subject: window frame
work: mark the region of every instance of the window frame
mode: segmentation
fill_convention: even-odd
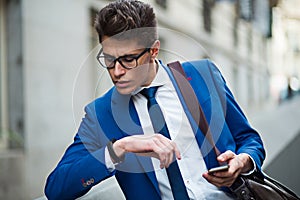
[[[22,36],[22,9],[21,0],[13,1],[0,0],[1,7],[0,10],[0,28],[1,26],[0,35],[1,49],[0,54],[1,58],[0,65],[0,78],[1,76],[0,85],[1,88],[0,93],[0,114],[1,118],[0,127],[0,149],[9,150],[23,150],[25,145],[25,130],[24,123],[25,125],[24,98],[24,78]],[[15,34],[7,34],[12,32],[13,29]]]
[[[0,150],[6,149],[8,145],[8,137],[7,133],[8,127],[8,121],[7,102],[7,58],[6,53],[7,55],[6,48],[7,50],[6,39],[6,19],[5,2],[4,0],[0,0],[0,124]]]

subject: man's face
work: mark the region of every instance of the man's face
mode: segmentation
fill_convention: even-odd
[[[131,69],[127,69],[122,66],[117,60],[115,63],[115,67],[108,69],[111,78],[116,88],[120,94],[129,94],[138,88],[142,86],[146,86],[150,84],[154,78],[156,73],[155,57],[152,53],[152,50],[146,51],[145,50],[147,47],[139,45],[136,40],[120,40],[104,37],[102,42],[103,52],[104,55],[114,59],[128,55],[133,57],[139,55],[144,52],[137,60],[137,67]]]

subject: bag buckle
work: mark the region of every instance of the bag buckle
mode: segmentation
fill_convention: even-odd
[[[255,199],[252,193],[248,188],[245,181],[242,177],[238,177],[235,182],[234,182],[230,188],[231,191],[236,195],[237,199],[242,200],[255,200]]]

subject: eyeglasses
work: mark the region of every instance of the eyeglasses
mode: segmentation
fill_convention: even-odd
[[[102,67],[109,69],[111,69],[115,67],[116,62],[119,62],[123,68],[124,67],[126,69],[132,69],[138,66],[138,59],[142,56],[147,52],[149,52],[151,48],[145,48],[140,54],[136,55],[126,55],[116,58],[112,56],[103,54],[103,50],[102,47],[96,58]]]

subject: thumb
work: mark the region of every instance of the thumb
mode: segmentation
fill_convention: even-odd
[[[217,160],[220,162],[225,162],[231,159],[235,156],[235,153],[230,150],[227,150],[227,151],[221,154],[217,157]]]

